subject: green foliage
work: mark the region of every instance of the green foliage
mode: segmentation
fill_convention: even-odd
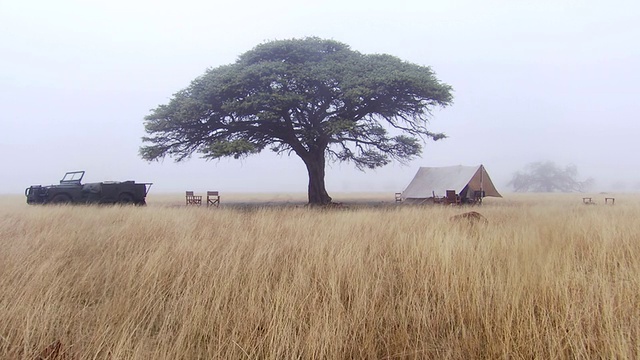
[[[412,142],[387,135],[387,129],[394,128],[413,138],[427,138],[440,139],[443,135],[429,132],[426,128],[430,107],[445,106],[452,102],[451,87],[438,82],[430,68],[409,63],[389,55],[363,55],[336,41],[312,38],[266,42],[239,57],[236,63],[207,70],[205,74],[195,79],[189,87],[175,94],[169,103],[153,110],[145,119],[145,130],[150,135],[142,139],[149,144],[141,148],[141,156],[148,160],[155,160],[168,155],[181,160],[196,152],[211,158],[226,156],[238,157],[254,153],[269,145],[280,150],[291,150],[300,155],[318,149],[331,153],[336,146],[342,155],[333,158],[368,167],[385,165],[390,159],[407,160],[420,154],[419,141]],[[379,160],[371,163],[371,157]]]
[[[556,165],[554,162],[548,161],[544,162],[537,162],[528,164],[522,172],[516,172],[509,184],[517,192],[561,192],[584,191],[593,184],[593,179],[589,179],[582,181],[577,180],[578,171],[576,165],[567,165],[564,169]]]
[[[238,140],[225,141],[227,142],[220,141],[212,143],[209,148],[202,150],[206,157],[214,158],[218,158],[226,156],[232,156],[237,159],[245,155],[258,153],[263,149],[256,146],[256,144],[250,142],[245,139],[236,139]]]
[[[225,156],[242,157],[259,152],[267,147],[277,152],[295,153],[307,163],[326,157],[335,161],[350,161],[360,169],[381,167],[393,160],[407,161],[421,154],[421,141],[443,139],[445,134],[429,132],[427,126],[433,107],[450,105],[452,101],[451,87],[438,81],[430,68],[409,63],[389,55],[363,55],[338,41],[309,38],[266,42],[241,55],[233,64],[210,69],[172,97],[168,104],[157,107],[145,119],[146,138],[139,152],[144,159],[157,160],[169,155],[180,161],[198,152],[206,158],[217,158]]]

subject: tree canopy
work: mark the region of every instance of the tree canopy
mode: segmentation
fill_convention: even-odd
[[[593,179],[588,179],[584,181],[577,180],[578,171],[576,165],[569,165],[564,168],[560,167],[550,160],[545,162],[536,162],[528,164],[523,171],[516,172],[509,184],[517,192],[563,192],[584,191],[593,184]]]
[[[197,152],[209,160],[229,156],[236,158],[258,153],[267,148],[279,153],[295,153],[306,165],[309,176],[309,203],[328,204],[331,200],[324,186],[325,160],[352,162],[358,169],[371,169],[386,165],[394,160],[404,162],[421,154],[423,140],[430,139],[437,140],[446,137],[441,133],[430,132],[427,127],[433,107],[445,107],[452,102],[451,87],[440,82],[429,67],[413,64],[387,54],[362,54],[339,42],[312,37],[308,38],[274,41],[261,44],[240,56],[235,63],[210,69],[192,81],[189,86],[173,95],[168,104],[159,106],[144,118],[146,135],[139,153],[146,160],[156,160],[169,156],[180,162]]]

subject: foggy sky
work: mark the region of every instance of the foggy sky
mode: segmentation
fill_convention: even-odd
[[[196,156],[181,164],[169,158],[159,164],[142,161],[137,153],[144,133],[143,117],[208,69],[235,62],[237,56],[265,41],[313,36],[340,41],[363,53],[386,53],[417,64],[431,66],[440,80],[454,87],[454,105],[434,112],[429,130],[446,133],[450,138],[425,144],[422,158],[403,166],[395,164],[362,173],[347,163],[328,165],[326,180],[329,193],[344,191],[402,191],[420,166],[485,165],[500,191],[508,192],[505,183],[529,162],[551,160],[562,166],[575,163],[581,178],[593,177],[599,189],[608,190],[615,185],[624,190],[640,189],[638,150],[640,77],[640,3],[632,1],[439,1],[410,0],[390,1],[251,1],[219,4],[206,1],[42,1],[0,0],[0,193],[21,193],[28,185],[56,183],[67,170],[87,170],[85,181],[134,180],[154,183],[153,191],[306,192],[307,172],[300,158],[279,156],[266,151],[243,160],[204,161]]]

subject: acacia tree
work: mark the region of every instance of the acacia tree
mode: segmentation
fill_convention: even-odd
[[[577,180],[578,171],[576,165],[567,165],[564,169],[558,166],[552,161],[536,162],[528,164],[523,171],[516,172],[509,184],[517,192],[561,192],[584,191],[594,183],[592,178],[582,181]]]
[[[326,204],[332,202],[324,183],[326,160],[353,162],[358,169],[371,169],[386,165],[392,160],[407,161],[421,154],[421,142],[429,138],[435,140],[445,138],[445,134],[429,132],[427,125],[433,108],[447,106],[452,102],[451,87],[440,82],[429,67],[416,65],[385,54],[363,55],[340,42],[312,37],[264,43],[241,55],[235,63],[210,69],[191,82],[189,86],[173,95],[168,104],[159,106],[145,117],[145,129],[148,135],[142,138],[145,144],[140,149],[141,158],[151,161],[169,156],[180,162],[197,152],[208,160],[229,156],[240,158],[269,148],[278,153],[297,154],[305,164],[309,175],[308,198],[310,204]]]

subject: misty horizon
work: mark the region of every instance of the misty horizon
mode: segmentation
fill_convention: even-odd
[[[387,53],[406,61],[431,67],[440,81],[453,86],[454,104],[432,114],[429,131],[446,133],[449,138],[424,144],[422,157],[403,165],[395,163],[379,169],[360,172],[350,163],[327,163],[326,180],[328,192],[402,192],[420,167],[483,164],[500,192],[509,193],[507,185],[514,173],[532,162],[553,161],[559,166],[576,165],[579,180],[594,178],[593,191],[640,191],[640,176],[635,169],[636,139],[640,126],[634,118],[639,112],[640,49],[634,45],[640,34],[638,23],[640,5],[627,0],[604,4],[594,1],[515,3],[506,1],[443,3],[400,1],[392,4],[330,1],[320,4],[284,1],[218,5],[189,0],[179,4],[117,1],[93,4],[65,0],[58,2],[0,2],[1,50],[0,71],[0,151],[5,171],[0,179],[0,193],[21,194],[28,185],[57,183],[66,171],[86,170],[85,182],[134,180],[154,183],[152,192],[169,192],[218,190],[222,192],[306,192],[308,179],[304,163],[295,156],[279,156],[267,150],[242,160],[226,159],[205,162],[196,155],[180,164],[171,159],[149,164],[138,155],[144,133],[143,118],[209,68],[230,64],[241,54],[266,41],[313,36],[341,41],[360,53]]]

